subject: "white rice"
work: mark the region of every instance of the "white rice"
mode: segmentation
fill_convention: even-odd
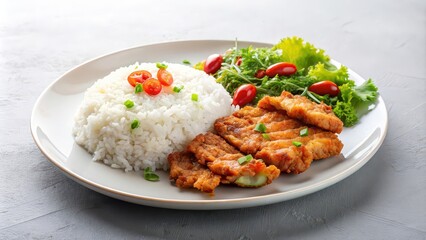
[[[172,73],[174,80],[172,86],[185,86],[180,92],[176,93],[170,89],[163,89],[161,93],[155,96],[150,96],[143,92],[135,95],[134,88],[127,82],[127,76],[136,69],[141,70],[148,70],[155,77],[158,69],[154,63],[135,64],[115,70],[107,76],[97,81],[85,93],[83,102],[76,115],[73,130],[76,142],[93,154],[93,160],[101,161],[114,168],[121,168],[127,171],[143,169],[147,167],[168,170],[167,155],[172,152],[182,150],[197,134],[205,132],[211,129],[214,122],[217,118],[231,114],[233,110],[231,106],[232,100],[230,96],[222,86],[216,82],[214,78],[201,71],[179,64],[168,64],[167,70]],[[128,99],[134,102],[135,106],[129,110],[123,103]],[[136,118],[140,123],[139,127],[132,130],[130,125]],[[192,93],[199,94],[197,103],[191,99]]]

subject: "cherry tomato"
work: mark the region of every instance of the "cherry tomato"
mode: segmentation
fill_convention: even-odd
[[[161,84],[165,86],[170,86],[173,82],[173,77],[171,73],[164,69],[159,69],[157,73],[157,77]]]
[[[260,69],[255,73],[255,77],[261,79],[259,78],[263,78],[266,74],[265,70],[261,69]]]
[[[213,74],[217,72],[220,68],[223,61],[223,57],[219,54],[211,54],[206,60],[204,67],[204,71],[208,74]]]
[[[162,85],[161,85],[160,81],[154,78],[149,78],[143,82],[143,89],[148,95],[152,95],[152,96],[156,95],[160,93],[162,89]]]
[[[242,59],[239,55],[236,59],[236,63],[235,64],[236,66],[240,66],[242,62]]]
[[[275,77],[276,75],[283,76],[289,76],[295,74],[297,71],[297,69],[295,65],[291,63],[285,62],[280,62],[269,66],[266,70],[266,75],[270,77]]]
[[[136,71],[132,72],[128,77],[128,83],[134,87],[136,86],[136,83],[142,83],[147,79],[152,77],[151,73],[145,70],[138,70],[140,71]]]
[[[338,87],[335,83],[331,81],[326,80],[324,81],[318,82],[311,85],[308,90],[315,93],[320,95],[324,95],[328,94],[328,95],[333,97],[338,95],[340,92],[339,88]]]
[[[232,104],[236,106],[238,105],[241,107],[251,102],[255,98],[257,90],[255,86],[251,84],[244,84],[237,88],[235,92],[234,91],[233,102]]]

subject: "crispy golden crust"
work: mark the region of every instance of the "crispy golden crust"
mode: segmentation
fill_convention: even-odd
[[[240,152],[221,138],[213,133],[209,132],[205,134],[199,134],[191,141],[187,147],[187,151],[194,153],[197,159],[200,164],[207,165],[208,162],[212,162],[219,158],[223,160],[232,160],[237,159],[243,155]]]
[[[245,156],[233,147],[227,143],[224,139],[217,135],[210,132],[198,135],[188,146],[187,151],[194,153],[199,163],[205,165],[214,173],[222,176],[222,183],[234,183],[240,176],[254,176],[260,173],[266,175],[268,180],[265,184],[271,183],[273,179],[278,178],[280,171],[274,166],[266,166],[264,162],[256,159],[252,159],[248,162],[244,164],[238,163],[238,159]]]
[[[337,117],[334,114],[331,107],[323,103],[319,104],[313,102],[303,96],[297,95],[293,95],[290,93],[284,91],[279,97],[275,97],[267,96],[261,99],[258,103],[258,107],[269,110],[277,109],[275,110],[285,111],[289,117],[293,118],[298,119],[307,124],[313,125],[332,132],[337,133],[341,133],[343,126],[343,122]]]
[[[248,106],[241,109],[230,116],[217,119],[214,125],[216,132],[234,146],[244,153],[249,154],[254,154],[259,151],[263,143],[268,141],[261,133],[255,130],[256,124],[263,123],[266,127],[266,133],[268,134],[272,132],[288,129],[292,129],[303,125],[298,121],[290,118],[284,114],[277,112],[278,111],[273,112]]]
[[[309,168],[312,161],[329,157],[340,154],[343,145],[334,133],[324,131],[317,128],[308,128],[309,135],[303,137],[299,136],[300,129],[291,129],[286,131],[271,133],[271,141],[263,144],[261,151],[257,152],[256,157],[264,160],[266,164],[272,164],[277,166],[281,171],[289,173],[295,173],[297,174],[303,172]],[[294,142],[302,143],[300,147],[295,146]]]
[[[195,188],[201,191],[208,193],[213,193],[215,188],[219,185],[222,177],[213,173],[207,168],[197,163],[195,158],[193,154],[186,152],[175,152],[168,155],[168,160],[170,167],[170,179],[174,181],[176,185],[180,188]]]
[[[307,126],[300,121],[290,118],[285,114],[276,110],[272,110],[249,107],[244,107],[230,116],[221,118],[216,121],[214,126],[217,133],[242,152],[247,154],[251,154],[259,159],[263,159],[267,165],[276,165],[282,172],[291,173],[300,173],[307,170],[313,160],[325,158],[339,154],[343,145],[334,133],[328,132],[319,128]],[[261,133],[254,130],[257,123],[264,123],[266,127],[266,137]],[[308,136],[300,137],[300,130],[308,128]],[[302,147],[296,147],[292,142],[298,142],[302,143]]]

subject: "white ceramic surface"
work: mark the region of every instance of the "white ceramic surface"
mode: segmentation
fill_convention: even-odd
[[[378,150],[386,135],[388,122],[387,113],[383,99],[379,97],[375,108],[361,118],[360,123],[351,128],[345,128],[340,138],[345,145],[340,156],[314,162],[307,171],[299,175],[283,175],[270,185],[257,189],[245,189],[228,186],[219,186],[214,197],[194,190],[180,190],[169,182],[167,172],[158,172],[161,178],[160,182],[149,182],[143,179],[141,172],[125,173],[121,170],[113,169],[100,163],[91,161],[91,155],[74,142],[71,132],[74,116],[83,98],[84,91],[98,79],[119,67],[129,65],[137,62],[152,62],[163,61],[181,63],[184,58],[194,63],[213,53],[223,52],[227,49],[234,46],[234,41],[208,40],[186,41],[163,43],[137,47],[106,55],[87,62],[69,71],[55,81],[43,92],[34,106],[31,118],[31,131],[35,142],[48,159],[68,176],[79,183],[93,190],[109,196],[134,203],[158,207],[181,209],[226,209],[256,206],[269,204],[296,198],[322,189],[338,182],[352,174],[364,165],[374,154]],[[241,47],[252,45],[259,47],[271,45],[266,43],[244,42],[238,42]],[[359,84],[366,80],[350,70],[350,77]]]

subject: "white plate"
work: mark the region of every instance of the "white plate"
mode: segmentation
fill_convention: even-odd
[[[383,99],[379,97],[376,107],[370,112],[361,118],[359,124],[351,128],[345,128],[340,138],[344,144],[342,155],[315,162],[307,171],[299,175],[282,175],[270,185],[257,189],[246,189],[229,186],[220,186],[212,196],[190,189],[182,190],[174,186],[169,182],[167,172],[158,172],[161,178],[160,182],[151,182],[144,180],[140,172],[125,173],[121,170],[113,169],[100,163],[91,161],[91,155],[75,143],[71,131],[74,115],[82,101],[85,90],[95,82],[117,68],[138,62],[152,62],[163,61],[181,63],[185,58],[194,63],[205,58],[210,54],[223,52],[234,45],[234,41],[203,40],[201,41],[185,41],[154,44],[128,49],[103,56],[85,63],[69,71],[51,84],[41,95],[34,106],[31,118],[31,129],[34,140],[45,156],[69,177],[81,184],[100,193],[129,202],[158,207],[181,209],[226,209],[256,206],[269,204],[296,198],[322,189],[338,182],[355,172],[360,168],[371,158],[381,145],[385,137],[387,129],[387,113]],[[251,45],[259,47],[270,46],[270,44],[250,42],[239,42],[240,47]],[[366,80],[350,70],[350,77],[359,84]]]

